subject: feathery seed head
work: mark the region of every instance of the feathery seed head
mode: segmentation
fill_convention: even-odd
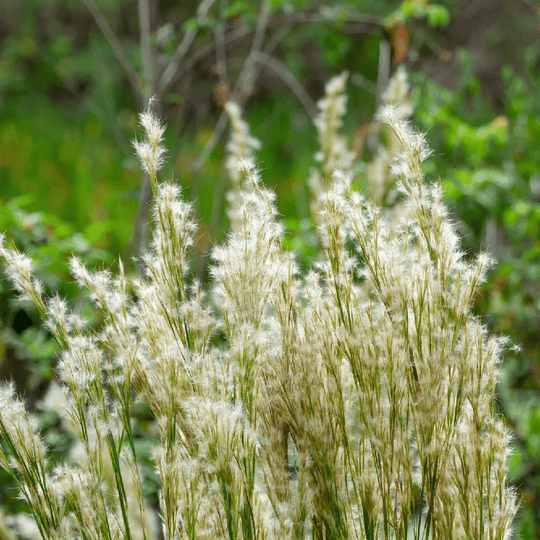
[[[227,145],[227,149],[229,154],[226,164],[233,186],[233,190],[238,189],[241,177],[237,163],[245,159],[253,158],[253,151],[261,149],[261,142],[250,135],[249,125],[241,118],[242,112],[239,105],[233,101],[228,101],[225,105],[225,111],[228,113],[232,129],[231,138]]]
[[[347,97],[343,94],[348,76],[348,72],[344,72],[339,76],[332,79],[325,85],[325,97],[317,103],[320,113],[314,121],[319,135],[320,150],[315,156],[316,161],[321,162],[326,184],[335,168],[347,171],[351,168],[355,153],[349,151],[347,139],[337,132],[342,124],[342,118],[346,112]]]
[[[145,129],[146,140],[141,142],[133,139],[132,143],[140,160],[144,168],[150,176],[154,189],[157,185],[156,175],[163,165],[164,161],[165,149],[161,144],[165,128],[150,109],[140,114],[140,125]]]

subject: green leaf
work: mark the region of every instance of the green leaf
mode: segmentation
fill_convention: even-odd
[[[228,18],[234,17],[240,14],[244,13],[249,10],[246,2],[239,0],[231,3],[225,11],[225,17]]]
[[[535,409],[530,412],[528,427],[528,435],[537,434],[540,438],[540,409]]]
[[[31,326],[22,333],[20,337],[22,342],[25,344],[33,358],[40,361],[51,360],[58,350],[58,343],[53,339],[48,337],[42,329]],[[49,366],[41,366],[47,373]]]
[[[429,26],[434,27],[445,27],[449,24],[450,20],[450,14],[447,8],[441,5],[437,4],[432,4],[427,7],[427,21]]]
[[[405,21],[411,18],[418,17],[422,16],[425,12],[425,8],[422,4],[417,1],[411,0],[406,0],[400,5],[400,9]]]
[[[199,25],[198,18],[194,17],[185,21],[185,22],[182,26],[182,32],[185,33],[197,29]]]

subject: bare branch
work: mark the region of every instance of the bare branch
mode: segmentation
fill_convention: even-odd
[[[255,55],[261,50],[269,17],[269,0],[262,0],[261,8],[257,20],[257,25],[254,37],[250,51],[238,79],[233,93],[241,106],[245,100],[244,95],[246,98],[252,93],[255,77],[254,67],[255,61]],[[237,97],[238,91],[240,93]]]
[[[227,0],[220,0],[220,16],[214,33],[214,37],[216,57],[216,71],[219,81],[217,97],[221,107],[228,99],[228,94],[230,90],[230,86],[228,78],[227,67],[227,63],[224,28],[225,24],[224,9],[224,2]]]
[[[264,34],[268,20],[269,8],[269,0],[263,0],[259,14],[257,26],[251,49],[249,54],[243,66],[232,93],[238,101],[244,101],[251,93],[253,89],[254,77],[253,69],[254,59],[254,53],[259,52],[264,38]],[[227,123],[227,113],[223,110],[212,134],[204,148],[196,160],[192,163],[191,168],[193,175],[199,170],[215,147],[222,135]],[[239,96],[243,96],[243,99],[238,99]]]
[[[315,104],[306,90],[294,76],[286,67],[284,64],[274,57],[263,52],[258,52],[253,54],[256,61],[265,65],[272,69],[288,85],[298,98],[312,119],[317,115],[317,109]]]
[[[382,102],[382,95],[388,84],[391,66],[391,46],[389,42],[383,39],[380,43],[379,52],[379,58],[377,79],[375,99],[376,99],[375,112],[380,109]],[[380,124],[376,124],[367,137],[366,141],[366,145],[370,152],[374,154],[376,150],[377,141]]]
[[[286,29],[287,25],[300,24],[314,22],[327,22],[329,25],[335,21],[318,13],[294,13],[286,15],[281,14],[270,17],[266,27],[279,27],[279,31],[270,39],[264,50],[270,54],[276,45],[275,40],[280,41],[289,33]],[[381,17],[361,14],[350,14],[346,17],[345,22],[352,23],[357,23],[350,27],[344,27],[343,32],[348,34],[371,33],[380,35],[385,23]],[[167,85],[167,89],[173,84],[175,80],[181,79],[185,74],[189,72],[198,61],[210,54],[214,51],[215,43],[211,42],[193,52],[183,65],[178,65],[175,73]],[[223,45],[226,46],[242,38],[255,31],[255,28],[249,27],[241,27],[228,32],[224,37]],[[266,49],[270,46],[270,50]]]
[[[144,100],[143,107],[145,110],[148,106],[148,101],[155,91],[154,85],[155,81],[154,71],[155,60],[150,42],[151,28],[150,11],[149,0],[138,0],[140,36],[140,43],[144,82],[143,86],[140,90]]]
[[[143,102],[142,106],[145,110],[149,107],[150,101],[155,91],[155,72],[156,56],[150,42],[151,30],[150,8],[149,0],[139,0],[138,5],[140,36],[140,44],[142,61],[143,77],[143,83],[138,90]],[[134,247],[136,255],[141,256],[148,244],[150,213],[150,205],[152,197],[152,193],[150,179],[147,172],[143,170],[142,174],[139,195],[138,209],[130,243]],[[162,104],[158,96],[158,107]]]
[[[83,0],[87,8],[96,22],[101,31],[111,47],[117,59],[125,71],[132,86],[138,94],[139,81],[139,77],[135,70],[128,60],[125,54],[121,44],[94,0]]]
[[[215,46],[215,42],[211,42],[197,50],[193,52],[182,66],[179,66],[173,78],[167,86],[167,88],[171,86],[176,81],[182,78],[186,74],[190,72],[195,64],[200,60],[204,58],[208,55],[214,52]],[[244,37],[252,32],[253,28],[242,27],[228,33],[224,39],[224,46]]]
[[[191,28],[185,33],[183,38],[172,57],[169,61],[158,82],[157,86],[163,94],[167,91],[171,82],[175,76],[180,66],[180,64],[190,47],[197,33],[198,29],[196,28]],[[215,1],[216,0],[203,0],[197,10],[197,16],[199,19],[203,19]]]

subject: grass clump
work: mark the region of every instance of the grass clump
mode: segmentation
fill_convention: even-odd
[[[154,195],[152,239],[141,276],[130,278],[123,273],[89,272],[75,257],[70,264],[77,283],[89,292],[104,321],[99,330],[91,329],[60,298],[45,298],[28,257],[4,246],[0,249],[14,287],[37,306],[62,348],[58,368],[65,422],[78,437],[78,449],[63,464],[52,466],[35,424],[9,383],[0,389],[1,465],[14,475],[44,539],[232,539],[509,539],[517,499],[506,481],[510,435],[494,408],[494,393],[504,339],[490,336],[471,310],[472,300],[491,263],[485,253],[467,262],[444,206],[440,186],[424,183],[420,163],[430,155],[423,135],[412,131],[397,108],[388,107],[382,117],[402,152],[392,166],[401,200],[398,212],[385,213],[355,190],[348,168],[327,170],[336,154],[350,156],[336,130],[345,102],[332,95],[337,107],[332,126],[324,126],[324,105],[317,125],[321,138],[324,182],[317,183],[316,221],[321,249],[317,265],[301,276],[293,254],[282,249],[284,230],[277,218],[275,195],[264,187],[250,154],[257,141],[247,140],[229,200],[232,227],[226,242],[213,250],[209,291],[189,275],[189,256],[197,227],[177,185],[157,182],[163,160],[162,125],[149,111],[140,116],[147,138],[134,145],[151,180]],[[141,403],[152,413],[154,438],[151,454],[159,480],[158,513],[148,501],[137,442],[137,413]],[[236,107],[227,107],[236,122],[236,137],[250,137]],[[339,94],[346,75],[328,87]],[[242,141],[236,140],[230,151],[241,153]]]

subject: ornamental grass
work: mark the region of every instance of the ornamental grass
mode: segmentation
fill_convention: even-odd
[[[353,180],[351,154],[338,130],[344,109],[345,74],[329,83],[317,124],[321,145],[313,211],[321,250],[314,267],[302,275],[292,252],[283,249],[284,228],[277,213],[274,194],[263,185],[253,155],[260,143],[251,137],[237,105],[227,105],[235,130],[229,148],[232,158],[226,164],[234,181],[229,195],[231,227],[225,242],[212,250],[209,284],[203,287],[190,273],[190,255],[198,225],[177,184],[157,180],[164,154],[162,125],[150,110],[140,116],[146,139],[133,143],[154,189],[152,244],[143,257],[143,272],[136,276],[106,271],[89,272],[75,257],[71,261],[72,275],[100,311],[101,326],[91,326],[61,298],[47,298],[32,272],[32,260],[2,243],[0,254],[7,262],[8,278],[22,296],[35,304],[61,347],[57,367],[57,402],[65,424],[77,441],[75,450],[61,463],[53,463],[35,420],[8,382],[0,388],[0,464],[14,476],[43,539],[288,540],[407,540],[502,540],[510,538],[517,497],[507,481],[510,434],[495,409],[494,396],[505,339],[490,335],[471,307],[491,262],[485,253],[472,260],[465,257],[438,184],[424,181],[421,163],[430,155],[424,136],[410,128],[399,105],[389,105],[380,116],[394,147],[392,208],[381,208],[361,193]],[[158,479],[157,504],[150,503],[142,467],[137,429],[141,407],[151,416],[151,457]],[[375,199],[387,201],[387,176]]]

